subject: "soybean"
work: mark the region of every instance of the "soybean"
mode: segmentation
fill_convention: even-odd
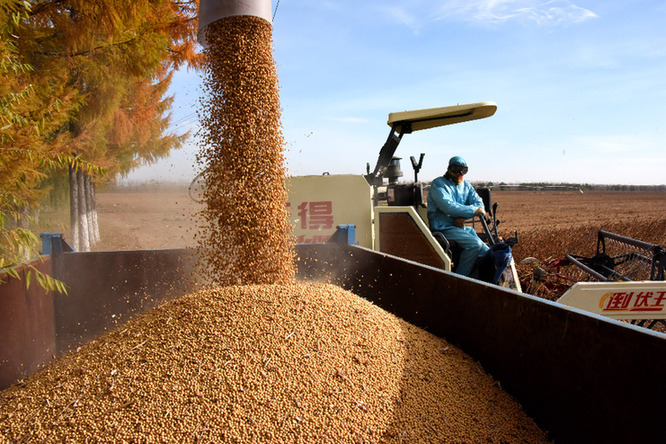
[[[28,378],[23,384],[6,389],[0,397],[0,442],[101,442],[384,442],[548,442],[545,436],[515,401],[474,360],[445,341],[398,318],[354,294],[328,284],[289,284],[283,285],[252,285],[219,287],[191,294],[138,317]]]
[[[205,51],[204,95],[199,112],[201,124],[199,153],[197,159],[204,174],[205,188],[203,194],[205,209],[200,212],[197,239],[202,259],[201,263],[206,279],[222,285],[269,283],[285,283],[294,278],[294,251],[287,211],[286,171],[277,75],[272,52],[272,26],[263,19],[250,16],[226,17],[208,26],[205,30],[209,44]]]

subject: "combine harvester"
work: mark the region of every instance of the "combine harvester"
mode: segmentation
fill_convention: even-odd
[[[410,158],[414,172],[414,181],[407,183],[397,181],[403,174],[400,168],[400,158],[394,156],[402,137],[410,132],[491,117],[498,107],[492,101],[439,108],[390,113],[387,122],[391,129],[387,140],[380,152],[376,167],[365,175],[339,175],[303,176],[290,178],[289,208],[296,238],[298,243],[318,243],[343,240],[349,243],[448,271],[454,271],[458,252],[455,245],[438,233],[431,233],[428,222],[424,185],[418,182],[418,174],[423,164],[424,154],[417,160]],[[614,319],[627,320],[649,328],[666,321],[666,285],[664,281],[666,254],[663,247],[599,230],[595,247],[577,245],[578,253],[571,252],[563,259],[548,265],[557,270],[555,275],[572,286],[557,302]],[[491,218],[488,222],[481,217],[474,220],[479,236],[490,245],[504,241],[498,234],[497,203],[491,201],[491,189],[476,188]],[[513,258],[498,284],[522,292]],[[512,246],[518,242],[517,233],[505,242]],[[560,270],[566,266],[571,270],[568,275]]]
[[[422,189],[415,177],[414,184],[384,183],[383,177],[399,177],[394,151],[402,136],[413,131],[487,117],[495,113],[495,103],[484,103],[389,115],[390,134],[380,153],[377,168],[364,176],[292,178],[291,209],[300,242],[296,247],[299,280],[308,281],[326,280],[349,290],[401,318],[451,342],[476,359],[556,442],[660,442],[665,434],[658,401],[666,398],[666,335],[520,292],[514,272],[508,273],[503,287],[452,273],[452,258],[428,230],[423,215]],[[32,265],[67,284],[69,294],[46,293],[36,284],[27,289],[24,282],[4,274],[0,288],[0,388],[7,387],[61,355],[107,331],[137,313],[196,290],[195,273],[196,251],[187,249],[90,252],[68,252],[61,236],[44,237],[44,257]],[[496,220],[483,228],[489,242],[496,241]],[[656,283],[651,292],[665,292],[664,282]],[[486,205],[494,215],[497,209],[487,198]],[[412,160],[417,175],[423,156],[419,162]]]
[[[290,177],[288,186],[289,192],[288,204],[297,243],[315,243],[342,238],[348,239],[350,243],[448,271],[454,271],[460,251],[455,243],[448,240],[440,233],[432,233],[429,228],[424,185],[418,182],[418,174],[423,164],[424,154],[416,161],[415,157],[410,158],[414,172],[414,182],[398,182],[403,175],[399,157],[393,157],[404,135],[417,131],[490,117],[498,108],[492,101],[471,104],[421,110],[390,113],[387,122],[391,129],[386,142],[380,151],[377,163],[372,173],[368,165],[366,175],[331,175]],[[492,203],[490,188],[476,188],[483,201],[490,220],[480,217],[471,219],[481,237],[489,246],[504,241],[498,234],[497,203]],[[498,284],[520,291],[520,284],[512,258]],[[518,242],[517,235],[505,241],[511,246]]]

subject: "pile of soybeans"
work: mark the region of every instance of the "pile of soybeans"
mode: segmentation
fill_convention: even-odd
[[[0,394],[0,442],[336,442],[547,442],[544,435],[518,405],[476,362],[443,340],[405,322],[365,300],[330,284],[290,284],[280,285],[226,286],[194,293],[135,318],[118,329],[86,345]]]

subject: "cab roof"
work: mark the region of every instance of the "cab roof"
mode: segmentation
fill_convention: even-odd
[[[397,131],[405,133],[442,126],[489,117],[495,113],[497,106],[495,102],[481,102],[477,103],[409,111],[389,113],[387,124]]]

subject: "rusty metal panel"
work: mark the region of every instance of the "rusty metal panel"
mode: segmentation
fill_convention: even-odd
[[[53,304],[53,295],[45,291],[34,280],[28,289],[24,280],[13,278],[5,274],[0,274],[0,389],[5,388],[33,372],[43,365],[52,360],[52,356],[56,353],[55,336],[55,326]],[[41,261],[35,261],[29,264],[45,274],[50,274],[50,261],[48,257]],[[17,269],[22,276],[25,272],[26,266]]]
[[[438,268],[444,269],[445,265],[443,261],[418,228],[411,217],[406,213],[389,213],[381,212],[376,215],[376,218],[380,219],[380,227],[379,240],[380,250],[385,253],[402,257],[420,263]]]
[[[68,295],[56,295],[54,300],[56,324],[56,342],[58,355],[65,353],[70,349],[85,343],[131,318],[135,314],[145,311],[167,301],[191,292],[194,284],[193,268],[195,260],[193,249],[113,251],[82,253],[67,253],[52,257],[54,277],[68,284]]]
[[[371,301],[405,320],[448,340],[479,361],[525,409],[558,442],[650,442],[665,435],[658,400],[666,399],[666,358],[666,336],[538,298],[355,246],[328,245],[298,245],[299,265],[298,276],[303,279],[325,279]]]

